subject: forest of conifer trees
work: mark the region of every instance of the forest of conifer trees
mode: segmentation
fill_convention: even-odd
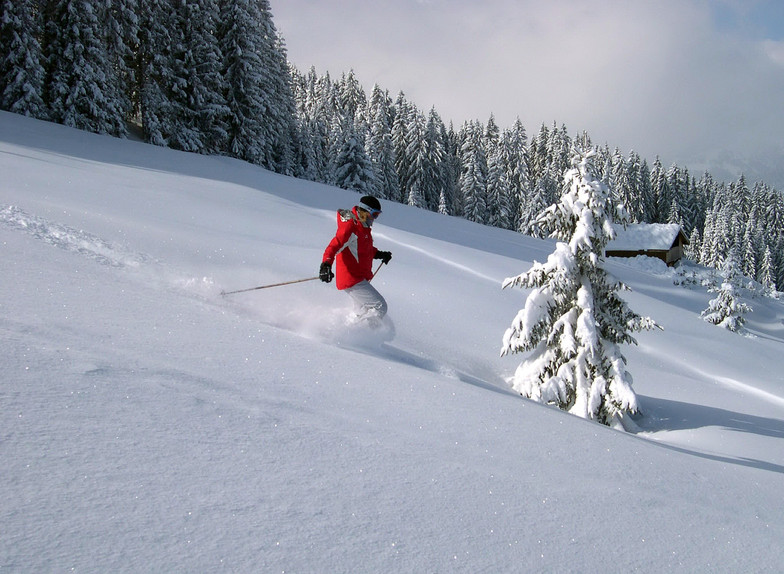
[[[565,126],[543,125],[530,138],[520,120],[505,129],[497,125],[492,113],[486,121],[470,120],[458,128],[444,123],[435,108],[424,113],[401,92],[394,97],[376,84],[369,96],[351,70],[337,78],[297,70],[287,62],[285,44],[275,29],[269,0],[0,0],[0,109],[120,138],[135,130],[148,143],[191,152],[231,156],[283,174],[338,186],[485,224],[541,237],[535,217],[560,196],[563,179],[575,150],[597,147],[597,173],[626,207],[632,222],[679,223],[691,240],[688,256],[697,263],[719,268],[732,252],[739,254],[743,274],[771,288],[784,285],[784,201],[780,193],[763,182],[716,182],[709,173],[691,174],[687,168],[648,161],[632,151],[627,155],[606,145],[595,146],[586,132],[570,136]]]

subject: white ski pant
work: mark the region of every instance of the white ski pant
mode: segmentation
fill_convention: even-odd
[[[355,310],[358,317],[363,317],[367,315],[374,315],[382,319],[386,315],[388,307],[384,298],[366,279],[359,283],[346,289],[345,292],[350,295],[354,302]]]

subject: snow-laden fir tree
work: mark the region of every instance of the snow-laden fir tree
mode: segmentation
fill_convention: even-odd
[[[119,92],[117,71],[111,59],[105,42],[106,4],[81,0],[52,0],[46,4],[46,33],[43,47],[48,66],[44,87],[45,100],[52,120],[70,127],[98,133],[122,136],[126,134],[124,102],[116,99]]]
[[[39,40],[42,28],[38,3],[31,0],[0,0],[0,44],[3,48],[0,52],[0,108],[15,113],[43,119],[47,114],[43,99],[43,90],[45,74],[42,49]]]
[[[767,296],[776,297],[776,284],[773,278],[773,257],[770,248],[766,246],[759,275],[759,280],[763,287],[764,291]]]
[[[424,132],[424,150],[425,154],[424,173],[422,180],[425,202],[428,209],[434,211],[438,209],[442,191],[447,186],[446,173],[443,169],[445,152],[446,128],[433,106],[428,114]]]
[[[364,144],[353,123],[350,119],[346,119],[343,126],[340,150],[335,161],[335,185],[345,189],[351,189],[363,194],[376,194],[377,181],[371,160],[367,156]]]
[[[539,221],[559,241],[546,263],[535,262],[530,271],[504,281],[503,288],[515,286],[532,290],[523,309],[518,313],[503,338],[502,354],[528,351],[529,357],[516,369],[512,386],[524,396],[539,402],[555,405],[576,415],[613,426],[620,426],[624,414],[638,411],[637,399],[632,387],[632,380],[619,346],[624,343],[636,343],[630,332],[656,327],[652,320],[635,314],[617,294],[625,285],[610,276],[603,267],[605,245],[614,235],[610,214],[614,210],[610,190],[594,174],[592,162],[595,151],[575,154],[571,168],[565,172],[563,191],[560,201],[540,214]]]
[[[721,275],[723,280],[716,297],[709,302],[708,308],[703,311],[701,315],[706,321],[734,332],[738,332],[745,323],[745,314],[752,310],[748,305],[738,300],[737,292],[739,279],[742,277],[738,261],[737,250],[732,249],[722,265]]]
[[[465,127],[465,139],[461,147],[462,169],[459,181],[459,186],[463,201],[463,216],[467,219],[478,223],[485,224],[488,218],[487,203],[487,159],[482,142],[483,135],[481,125],[470,121]]]
[[[264,92],[264,65],[262,59],[262,52],[265,45],[264,28],[260,25],[262,18],[259,2],[252,0],[236,0],[221,4],[220,20],[218,24],[218,34],[222,56],[222,72],[226,103],[229,112],[227,126],[227,151],[229,155],[258,164],[265,160],[265,143],[264,116],[267,112],[268,99]]]
[[[422,208],[427,208],[426,193],[426,183],[425,179],[428,174],[427,164],[428,166],[427,149],[425,143],[426,120],[423,114],[417,110],[411,115],[408,127],[409,143],[405,151],[407,157],[406,163],[409,167],[409,174],[406,187],[406,203],[411,206]]]
[[[175,3],[172,56],[170,63],[172,75],[171,92],[171,130],[168,135],[168,145],[174,149],[207,154],[217,153],[224,149],[227,136],[226,120],[230,112],[225,102],[223,79],[221,75],[222,56],[214,28],[219,18],[218,3],[214,0],[192,0]]]
[[[391,131],[392,117],[391,109],[392,102],[387,93],[377,85],[373,86],[371,98],[369,104],[369,133],[366,142],[366,150],[374,169],[378,183],[378,196],[383,199],[396,197],[399,186],[398,178],[395,166],[394,150]]]

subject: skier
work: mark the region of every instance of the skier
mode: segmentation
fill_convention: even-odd
[[[325,250],[319,272],[319,278],[328,284],[336,276],[336,285],[339,290],[343,290],[351,296],[355,305],[356,320],[380,321],[387,313],[387,304],[384,297],[369,283],[373,276],[372,261],[377,258],[387,265],[393,255],[388,251],[381,251],[374,247],[371,232],[372,223],[382,214],[379,200],[372,196],[363,196],[358,204],[351,209],[340,209],[337,213],[337,232]],[[336,274],[332,273],[332,263],[337,259]]]

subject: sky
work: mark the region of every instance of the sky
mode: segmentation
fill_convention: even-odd
[[[509,127],[519,116],[530,135],[543,124],[565,124],[571,134],[586,130],[596,143],[639,153],[645,158],[661,157],[668,164],[715,158],[728,150],[743,157],[784,158],[784,4],[778,0],[554,0],[398,0],[391,2],[356,0],[272,0],[274,23],[285,39],[290,60],[303,72],[313,65],[318,73],[337,77],[352,69],[369,92],[375,82],[394,96],[401,91],[424,112],[434,106],[445,122],[486,121],[492,113],[500,127]]]

